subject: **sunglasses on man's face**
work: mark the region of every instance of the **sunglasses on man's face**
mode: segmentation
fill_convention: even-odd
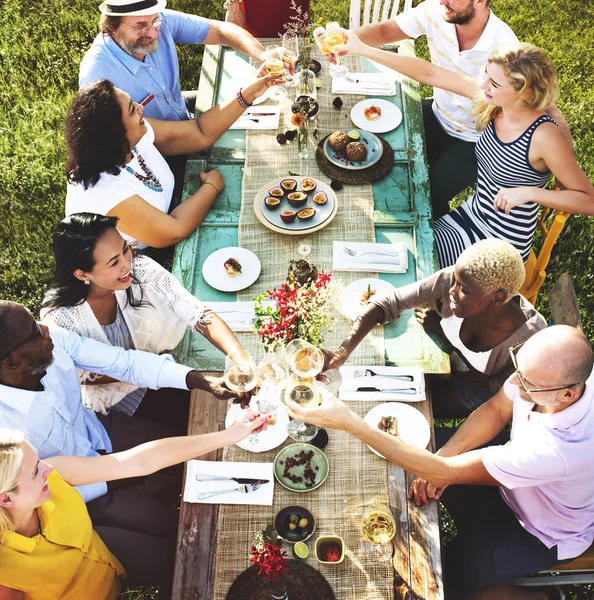
[[[518,367],[517,358],[517,353],[524,344],[526,342],[522,342],[508,349],[509,350],[512,363],[515,370],[515,373],[521,386],[525,392],[529,394],[533,393],[537,393],[559,391],[578,385],[578,383],[569,384],[561,387],[532,389],[527,387],[523,376]]]
[[[35,320],[35,330],[27,337],[22,341],[12,348],[12,349],[0,356],[0,360],[2,360],[8,356],[28,343],[38,336],[43,338],[43,332],[39,324]]]

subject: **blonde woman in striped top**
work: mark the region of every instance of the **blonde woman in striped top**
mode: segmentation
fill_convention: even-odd
[[[572,149],[552,119],[545,114],[545,108],[554,104],[559,94],[558,78],[554,67],[544,52],[531,44],[523,43],[496,49],[489,55],[482,80],[451,72],[426,61],[372,48],[362,43],[353,32],[347,32],[350,41],[342,48],[383,64],[422,83],[445,89],[473,99],[478,131],[482,132],[477,144],[478,182],[476,193],[460,207],[435,221],[436,242],[440,269],[453,265],[462,251],[477,241],[488,238],[500,238],[514,245],[526,261],[531,248],[539,206],[594,216],[594,188],[575,160]],[[551,175],[555,176],[559,190],[544,189]]]

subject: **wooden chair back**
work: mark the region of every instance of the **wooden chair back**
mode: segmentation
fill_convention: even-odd
[[[412,7],[412,0],[364,0],[363,17],[363,22],[361,22],[361,0],[351,0],[349,26],[350,29],[355,29],[361,26],[388,20],[393,18],[400,12],[406,11]],[[399,10],[402,5],[402,10]]]
[[[543,243],[540,251],[538,257],[532,248],[530,255],[526,263],[526,277],[523,285],[519,292],[526,297],[532,304],[535,304],[538,291],[542,285],[546,277],[546,268],[548,265],[553,248],[565,224],[571,213],[545,208],[540,212],[537,222],[543,238]],[[547,218],[551,217],[550,224],[547,224]]]

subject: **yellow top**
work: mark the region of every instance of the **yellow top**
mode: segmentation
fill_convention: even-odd
[[[85,598],[96,600],[114,600],[119,597],[120,589],[119,576],[125,576],[125,569],[111,553],[94,530],[84,502],[79,493],[63,480],[58,472],[54,471],[47,477],[52,499],[37,508],[41,526],[41,533],[31,539],[14,532],[6,532],[0,548],[0,585],[23,591],[26,600],[78,600]]]

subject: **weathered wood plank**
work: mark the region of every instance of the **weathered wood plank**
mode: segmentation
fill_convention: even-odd
[[[576,328],[582,331],[582,324],[580,312],[575,289],[571,278],[566,271],[559,278],[549,293],[549,304],[554,323],[557,324],[565,324]]]
[[[172,600],[214,600],[213,591],[214,587],[218,518],[218,504],[199,504],[182,502],[181,506],[176,553],[176,560],[172,592]],[[206,391],[193,390],[191,398],[191,406],[188,427],[188,435],[194,435],[224,429],[225,404]],[[222,460],[223,449],[199,457],[204,460]]]

